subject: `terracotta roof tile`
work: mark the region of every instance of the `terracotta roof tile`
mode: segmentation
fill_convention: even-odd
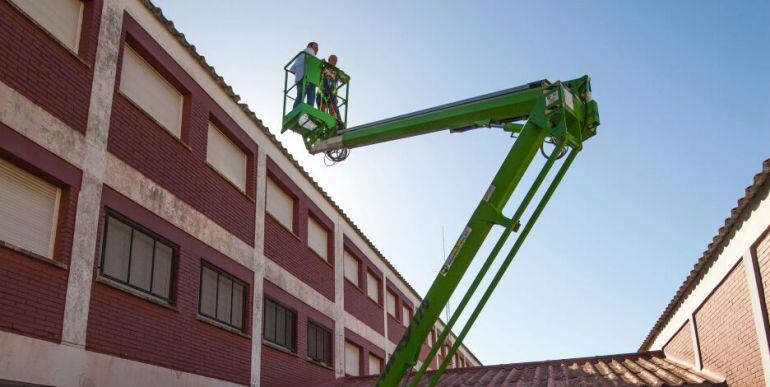
[[[738,200],[737,206],[731,210],[730,216],[725,220],[725,224],[720,229],[701,257],[696,263],[691,271],[663,312],[640,347],[639,352],[648,350],[661,330],[677,310],[680,304],[711,266],[718,256],[724,244],[728,241],[731,234],[743,221],[743,215],[750,209],[749,205],[755,197],[765,189],[770,177],[770,158],[762,162],[762,170],[754,176],[753,184],[746,188],[744,196]]]
[[[684,368],[667,360],[661,351],[613,355],[597,357],[554,360],[538,362],[495,365],[447,370],[441,378],[439,386],[465,386],[469,387],[508,386],[530,387],[537,386],[561,387],[584,386],[723,386],[722,382],[713,380],[692,370]],[[366,377],[350,377],[336,380],[323,386],[329,387],[336,386],[355,387],[372,386],[376,379],[376,375]],[[428,372],[418,386],[427,386],[433,372]]]

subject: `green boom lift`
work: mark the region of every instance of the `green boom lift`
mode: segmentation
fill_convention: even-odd
[[[290,130],[302,135],[307,149],[313,154],[324,152],[335,162],[346,158],[349,149],[445,130],[457,132],[484,127],[500,128],[515,137],[512,147],[459,237],[377,381],[377,386],[417,385],[512,232],[517,232],[518,236],[430,382],[431,387],[436,384],[505,272],[586,140],[595,135],[599,122],[598,106],[591,96],[590,78],[586,76],[563,82],[538,81],[517,87],[350,128],[345,128],[345,121],[335,119],[309,105],[301,103],[290,111],[286,112],[286,101],[292,99],[287,75],[285,88],[283,131]],[[501,226],[503,231],[465,294],[418,370],[414,372],[422,347],[444,308],[493,226]],[[507,218],[502,211],[538,151],[548,158],[512,216]],[[305,77],[293,87],[317,87],[320,81],[316,76],[326,64],[318,60],[307,60]],[[553,166],[566,155],[522,229],[519,223],[525,211],[539,191]],[[554,145],[550,152],[545,151],[545,142]],[[343,100],[347,109],[347,92]]]

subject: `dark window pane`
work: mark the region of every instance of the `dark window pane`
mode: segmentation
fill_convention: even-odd
[[[153,273],[152,288],[153,293],[164,298],[169,298],[170,293],[171,272],[172,268],[173,252],[172,248],[156,240],[155,249],[155,253]]]
[[[271,301],[266,299],[265,302],[264,335],[266,340],[273,342],[276,342],[276,305]]]
[[[317,344],[316,342],[317,338],[315,325],[309,322],[308,325],[308,339],[307,337],[308,345],[308,356],[312,359],[316,360],[320,360],[317,354]]]
[[[232,291],[233,281],[225,276],[220,275],[219,278],[217,306],[217,319],[228,324],[231,324],[231,307]]]
[[[276,342],[281,345],[288,347],[289,343],[286,340],[286,317],[285,310],[280,307],[276,307]]]
[[[129,283],[139,288],[150,291],[153,261],[152,263],[154,247],[153,245],[154,241],[153,238],[139,231],[134,230],[131,252],[131,259]]]
[[[210,269],[204,266],[202,269],[200,302],[200,310],[201,314],[211,317],[216,317],[216,303],[217,281],[217,273]]]
[[[239,328],[243,328],[243,314],[244,304],[243,306],[244,298],[244,286],[236,282],[233,286],[232,319],[231,324]]]
[[[131,240],[131,227],[111,217],[107,217],[106,237],[104,243],[103,273],[109,276],[123,281],[127,281],[130,248]]]

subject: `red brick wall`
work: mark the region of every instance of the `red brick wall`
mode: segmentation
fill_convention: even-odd
[[[393,343],[398,344],[406,328],[402,323],[403,305],[406,305],[414,311],[414,306],[408,301],[403,292],[400,291],[393,282],[388,281],[386,288],[396,296],[396,316],[395,318],[389,314],[387,315],[388,333],[388,339]]]
[[[311,386],[334,379],[334,369],[318,364],[307,357],[307,320],[311,319],[332,331],[332,337],[334,337],[334,323],[332,319],[295,298],[269,281],[264,281],[264,292],[265,296],[277,301],[284,306],[296,311],[296,353],[290,353],[285,350],[275,348],[263,340],[261,363],[261,385],[266,386]],[[332,348],[332,359],[343,355],[334,353]],[[262,334],[255,336],[262,338]]]
[[[729,386],[753,386],[764,385],[764,379],[749,295],[743,261],[740,261],[697,311],[695,315],[695,322],[700,346],[702,362],[704,368],[725,376]]]
[[[672,356],[691,365],[695,366],[695,358],[690,323],[688,320],[680,329],[669,341],[663,348],[664,353],[668,356]]]
[[[0,157],[33,174],[46,180],[62,189],[55,240],[53,260],[58,266],[5,247],[0,247],[0,329],[54,341],[60,340],[68,274],[66,267],[70,262],[77,198],[82,176],[80,170],[58,158],[41,147],[4,125],[0,123]]]
[[[334,223],[324,215],[272,160],[268,159],[267,164],[268,176],[281,186],[288,193],[295,198],[294,231],[288,230],[269,215],[265,215],[265,245],[264,252],[267,257],[307,284],[330,300],[334,301],[335,289],[335,282],[333,262],[334,240]],[[329,261],[324,261],[308,247],[308,217],[310,213],[329,233]]]
[[[137,360],[161,366],[239,383],[248,384],[250,379],[251,339],[197,319],[201,259],[208,261],[247,284],[244,319],[245,334],[251,334],[251,287],[253,283],[253,272],[226,257],[178,229],[109,188],[105,186],[102,199],[105,206],[177,245],[179,250],[175,274],[172,308],[163,307],[106,284],[94,281],[87,332],[86,349]],[[96,266],[100,264],[101,254],[97,253]],[[101,253],[101,242],[96,250]]]
[[[383,306],[368,297],[367,292],[367,271],[370,271],[381,279],[381,273],[367,257],[345,236],[344,244],[347,251],[352,255],[359,260],[359,284],[354,284],[346,279],[344,282],[344,309],[379,333],[384,334]]]
[[[181,140],[175,138],[119,93],[120,70],[117,76],[108,143],[108,150],[142,173],[150,178],[248,244],[253,246],[255,230],[255,163],[256,145],[180,66],[129,16],[125,16],[123,38],[185,95]],[[245,194],[230,183],[206,163],[208,123],[212,121],[247,153],[249,161]],[[118,62],[118,69],[121,68],[122,55]]]
[[[93,0],[87,2],[84,12],[84,17],[79,54],[83,61],[79,60],[69,51],[7,2],[0,0],[0,80],[19,92],[74,129],[84,133],[86,129],[87,117],[91,90],[93,58],[97,42],[98,25],[102,4],[102,0]]]

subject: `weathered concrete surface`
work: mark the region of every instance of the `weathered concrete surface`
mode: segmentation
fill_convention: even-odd
[[[254,266],[253,270],[254,274],[253,289],[252,315],[255,317],[252,320],[252,335],[255,337],[261,337],[262,328],[264,275],[265,271],[265,258],[263,254],[265,241],[263,229],[265,214],[265,202],[267,175],[266,168],[267,161],[265,152],[260,148],[257,155],[256,201],[255,232],[255,244],[253,252],[254,260]],[[255,387],[260,385],[261,365],[261,352],[262,342],[258,339],[252,340],[251,364],[251,379],[250,386]]]
[[[104,183],[180,229],[191,235],[244,266],[253,270],[254,262],[254,248],[239,239],[212,220],[177,197],[169,191],[130,166],[112,154],[108,154],[106,160],[106,173],[104,177]]]
[[[81,347],[85,346],[86,332],[90,299],[102,187],[104,175],[107,143],[116,74],[117,60],[120,46],[123,6],[121,1],[113,0],[106,0],[103,6],[95,62],[92,88],[85,139],[86,145],[82,167],[83,179],[78,197],[72,252],[64,315],[62,340],[66,343]]]
[[[0,348],[13,348],[13,351],[0,351],[0,375],[6,380],[17,380],[45,385],[65,387],[96,387],[100,386],[123,387],[148,386],[238,386],[233,383],[120,358],[88,351],[78,348],[0,331]]]
[[[24,136],[73,165],[79,168],[84,164],[86,144],[85,137],[79,132],[73,129],[4,83],[0,82],[0,122],[13,129]]]

